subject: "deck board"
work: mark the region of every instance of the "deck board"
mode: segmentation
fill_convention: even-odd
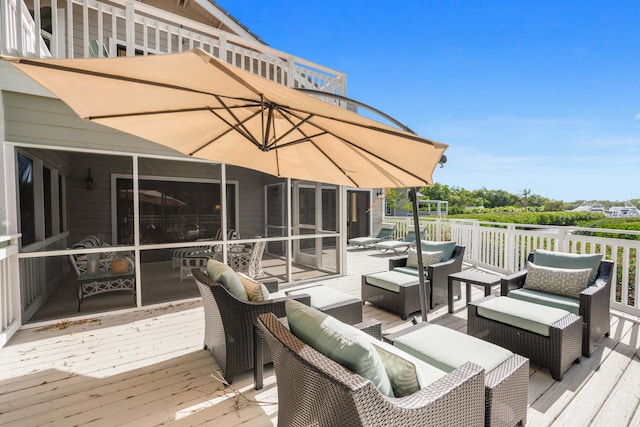
[[[265,367],[265,387],[261,390],[254,390],[252,371],[237,375],[233,384],[225,387],[216,375],[217,363],[210,352],[202,348],[204,317],[200,301],[196,299],[159,307],[126,311],[94,318],[21,329],[0,352],[0,425],[16,426],[35,425],[57,425],[134,426],[177,425],[272,426],[278,424],[277,386],[272,366]],[[588,426],[631,426],[640,424],[640,362],[636,354],[640,339],[638,318],[613,311],[611,336],[604,339],[591,358],[583,358],[566,373],[562,382],[553,381],[547,370],[532,365],[530,369],[528,426]],[[372,251],[349,251],[348,276],[322,280],[324,284],[360,296],[360,274],[386,269],[389,256],[381,256]],[[445,304],[428,314],[428,321],[465,332],[467,315],[463,298],[455,301],[455,312],[449,315]],[[385,334],[408,326],[411,322],[367,303],[363,307],[363,317],[381,320]],[[473,298],[484,296],[481,289],[472,287]]]

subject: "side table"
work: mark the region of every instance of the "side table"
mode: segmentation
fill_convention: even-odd
[[[453,281],[466,282],[466,303],[470,303],[471,286],[472,284],[476,285],[480,285],[484,287],[484,291],[485,296],[491,295],[491,287],[501,283],[501,277],[494,274],[484,272],[476,270],[465,270],[448,275],[448,289],[447,293],[448,297],[448,312],[453,314]]]

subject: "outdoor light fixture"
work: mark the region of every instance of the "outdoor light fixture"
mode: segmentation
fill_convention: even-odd
[[[443,154],[440,159],[438,163],[439,163],[440,167],[443,168],[445,163],[447,162],[447,158],[446,155]]]
[[[376,194],[378,199],[383,199],[384,195],[384,192],[382,190],[378,190],[377,194]]]
[[[88,190],[92,190],[93,189],[95,185],[95,181],[92,177],[91,173],[91,169],[89,167],[87,174],[87,175],[83,182],[83,187]]]

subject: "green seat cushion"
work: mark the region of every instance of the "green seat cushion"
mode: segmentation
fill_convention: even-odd
[[[398,293],[400,292],[400,287],[404,287],[417,285],[419,281],[417,275],[407,274],[393,270],[382,272],[366,275],[366,282],[371,285],[393,292]]]
[[[589,276],[592,270],[591,268],[581,269],[570,269],[540,266],[528,261],[527,264],[527,272],[523,288],[577,299],[582,291],[586,288]]]
[[[579,299],[572,298],[526,289],[520,289],[510,290],[507,295],[508,297],[556,308],[562,309],[574,314],[579,315]]]
[[[602,255],[596,254],[574,254],[541,250],[534,250],[534,262],[536,265],[550,267],[573,269],[582,269],[591,268],[593,269],[589,276],[587,286],[592,285],[596,279],[600,263],[602,259]]]
[[[410,242],[398,240],[387,240],[385,241],[379,242],[375,244],[375,247],[379,249],[395,249],[405,247],[407,247],[412,243]]]
[[[383,395],[393,397],[392,387],[379,355],[372,345],[366,333],[325,314],[318,310],[294,300],[286,300],[285,307],[287,318],[291,332],[308,345],[338,363],[357,374],[373,382]]]
[[[327,286],[320,285],[286,292],[289,295],[295,295],[306,294],[310,296],[310,304],[311,306],[319,309],[336,304],[343,303],[351,300],[355,300],[357,299],[350,295],[331,288]]]
[[[486,372],[490,372],[511,357],[513,353],[499,346],[448,328],[438,325],[431,324],[403,335],[394,341],[394,346],[435,367],[448,373],[460,367],[465,363],[470,361],[484,368]]]
[[[418,270],[417,268],[407,267],[394,267],[392,271],[393,271],[405,274],[411,275],[417,278],[418,276]],[[425,274],[427,274],[426,271]]]
[[[206,270],[209,277],[223,286],[234,296],[239,299],[245,301],[249,300],[247,293],[238,275],[227,265],[216,260],[212,259],[208,260]]]
[[[402,397],[407,396],[425,387],[446,375],[447,373],[409,354],[390,344],[377,340],[371,336],[369,338],[373,346],[378,353],[381,359],[388,377],[390,381],[395,397]]]
[[[421,241],[421,246],[423,251],[432,252],[442,251],[441,262],[447,261],[451,258],[456,245],[456,241],[450,242],[443,242],[425,241]]]
[[[477,308],[478,315],[499,322],[517,327],[544,336],[549,336],[550,326],[570,314],[568,311],[556,308],[531,303],[517,299],[506,297],[498,297],[482,303]]]
[[[423,265],[425,267],[442,261],[443,251],[436,251],[430,252],[426,251],[422,251]],[[416,249],[410,248],[407,256],[406,267],[418,269],[418,253]]]

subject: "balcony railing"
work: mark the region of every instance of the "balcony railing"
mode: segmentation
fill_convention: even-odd
[[[420,218],[421,226],[426,226],[425,239],[436,240],[455,241],[465,246],[465,261],[481,267],[507,274],[513,273],[525,268],[528,254],[536,249],[542,249],[580,254],[602,254],[604,258],[616,262],[612,284],[611,307],[635,315],[640,315],[639,286],[640,274],[640,240],[633,240],[629,237],[637,238],[640,233],[635,231],[570,227],[541,226],[528,224],[489,223],[472,220],[460,220],[437,218]],[[408,227],[412,227],[410,217],[385,217],[385,222],[397,223],[398,237],[403,237]],[[593,233],[603,233],[619,237],[595,237]]]
[[[93,0],[49,0],[43,8],[41,0],[0,0],[0,51],[3,55],[66,58],[108,57],[158,54],[179,52],[197,47],[224,61],[286,86],[313,89],[346,96],[346,74],[269,47],[136,1],[124,0],[101,1]]]
[[[14,235],[0,235],[0,348],[4,345],[10,337],[21,325],[20,299],[18,270],[18,241],[20,234]]]

